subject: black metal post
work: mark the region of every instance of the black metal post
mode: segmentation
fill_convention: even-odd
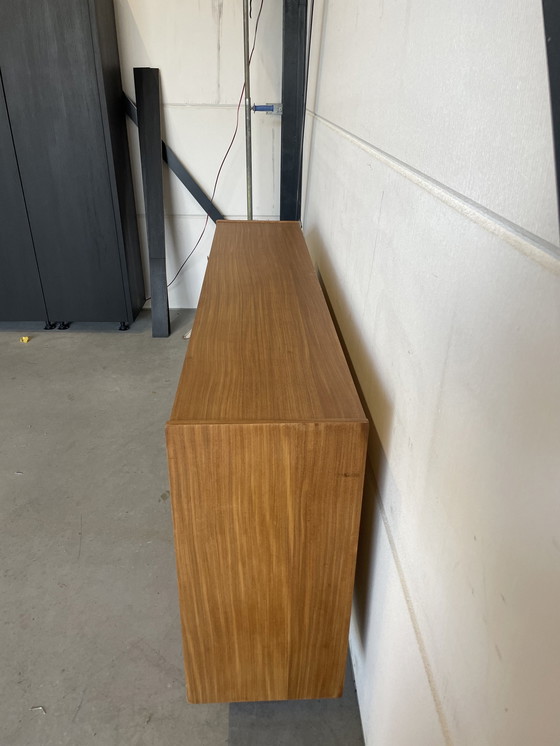
[[[301,216],[302,162],[303,154],[303,132],[305,116],[307,41],[307,0],[284,0],[283,25],[282,116],[280,194],[280,220],[299,220]]]
[[[555,158],[557,187],[557,195],[560,217],[560,5],[557,0],[543,0],[544,29],[548,60],[549,78]]]
[[[244,96],[245,100],[244,105],[245,122],[246,156],[246,182],[247,204],[247,220],[253,220],[253,190],[252,167],[252,133],[251,110],[250,66],[249,20],[249,0],[243,0],[243,19],[244,41]]]
[[[150,274],[150,287],[152,307],[152,337],[168,337],[170,332],[166,268],[161,140],[159,68],[134,68],[134,78],[137,103],[138,123],[147,232]]]

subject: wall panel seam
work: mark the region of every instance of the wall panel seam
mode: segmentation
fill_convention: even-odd
[[[166,212],[165,217],[170,219],[177,218],[193,218],[205,221],[206,215],[204,212],[196,213],[181,213],[171,212],[173,213]],[[259,214],[255,213],[255,219],[260,220],[278,221],[278,215]],[[246,214],[232,214],[224,216],[226,220],[246,220]],[[135,213],[140,218],[145,218],[145,211]]]
[[[324,125],[427,192],[468,219],[499,238],[530,259],[556,275],[560,275],[560,247],[530,232],[465,196],[380,149],[313,111],[307,109],[307,114],[318,122]]]
[[[223,103],[219,104],[205,103],[197,103],[163,102],[162,105],[163,108],[184,108],[207,109],[230,109],[237,110],[239,104],[235,103]]]
[[[383,523],[405,601],[422,661],[424,669],[446,746],[454,746],[450,730],[444,710],[442,701],[438,691],[432,667],[428,656],[427,649],[420,628],[419,622],[405,576],[404,568],[401,562],[386,512],[377,489],[376,499]],[[368,468],[372,469],[368,459]],[[375,478],[373,484],[377,484]]]

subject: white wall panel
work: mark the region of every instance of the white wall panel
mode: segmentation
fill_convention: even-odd
[[[146,0],[116,0],[115,4],[124,91],[134,100],[133,67],[143,66],[160,67],[163,136],[184,165],[210,197],[217,172],[235,129],[236,111],[244,81],[243,64],[242,1],[162,0],[156,3]],[[254,216],[262,219],[277,218],[279,210],[280,118],[256,113],[253,117],[253,154]],[[253,103],[279,102],[281,86],[281,64],[282,4],[264,0],[251,71]],[[189,227],[197,223],[186,218],[205,214],[178,179],[164,167],[165,204],[169,260],[171,264],[176,253],[187,254],[193,235]],[[246,214],[244,114],[241,107],[238,134],[221,174],[215,198],[216,206],[228,217],[244,218]],[[198,271],[189,270],[170,292],[170,304],[175,307],[196,306],[204,273],[200,266]],[[144,211],[137,133],[129,127],[137,207],[140,217]],[[260,2],[254,2],[250,33],[253,38]],[[145,240],[143,221],[139,220],[143,244]]]
[[[183,104],[236,105],[243,82],[243,29],[241,0],[225,2],[221,0],[162,0],[156,3],[149,0],[116,0],[115,5],[124,89],[131,96],[134,91],[132,68],[136,66],[160,67],[161,72],[162,96],[164,103]],[[281,4],[265,0],[263,7],[252,69],[252,86],[255,97],[268,96],[279,97],[281,82]],[[252,39],[259,3],[255,1],[251,30]]]
[[[206,193],[211,196],[218,170],[233,135],[236,121],[236,108],[218,107],[212,109],[184,106],[164,106],[162,115],[165,140]],[[264,119],[254,131],[253,142],[254,165],[253,170],[254,210],[256,215],[266,217],[277,215],[279,210],[280,123],[276,117],[263,115]],[[238,135],[221,173],[214,201],[223,214],[243,218],[246,214],[245,169],[245,145],[243,135]],[[166,215],[205,215],[203,210],[189,192],[169,169],[164,165],[164,199]],[[131,145],[134,181],[138,213],[144,213],[140,158],[137,142],[137,129],[133,126],[128,128]],[[243,132],[243,113],[240,111],[239,130]]]
[[[335,124],[540,237],[558,244],[558,219],[542,4],[536,0],[473,0],[467,4],[446,0],[353,0],[347,3],[317,2],[312,71],[311,109]]]
[[[424,744],[443,746],[445,741],[417,642],[415,632],[379,508],[375,503],[375,491],[373,485],[367,484],[365,500],[374,503],[371,507],[373,514],[366,543],[366,532],[362,532],[362,543],[357,576],[358,594],[351,625],[351,648],[354,671],[364,732],[368,735],[368,741],[378,745],[413,746]],[[368,557],[363,556],[365,542],[369,547]]]
[[[560,558],[559,445],[560,441],[560,264],[544,246],[498,223],[488,231],[484,215],[457,199],[453,207],[431,182],[418,183],[415,173],[393,167],[364,143],[316,119],[310,131],[305,232],[340,325],[381,442],[377,471],[379,491],[433,678],[433,698],[441,701],[450,743],[483,746],[525,746],[528,742],[552,744],[560,740],[560,726],[552,696],[560,681]],[[405,680],[390,676],[385,683],[393,691],[377,691],[376,649],[379,636],[394,648],[402,629],[388,618],[362,651],[353,641],[366,742],[378,746],[400,746],[411,742],[405,732],[393,740],[373,712],[387,699],[402,697],[403,710],[421,708],[429,722],[433,708],[420,700],[427,674],[416,671],[417,691],[406,678],[415,670],[412,656]],[[382,539],[372,558],[369,592],[375,600],[377,584],[399,582],[379,576],[377,568]],[[432,746],[431,734],[413,743]],[[372,614],[382,615],[379,601]]]

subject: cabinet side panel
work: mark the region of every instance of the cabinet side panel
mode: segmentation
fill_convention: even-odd
[[[343,681],[360,509],[367,425],[358,423],[190,425],[168,426],[168,446],[177,562],[188,694],[190,702],[266,700],[340,696]]]
[[[176,553],[188,697],[190,702],[244,701],[286,699],[288,675],[288,527],[290,479],[289,462],[276,452],[278,445],[277,429],[264,426],[190,425],[168,427],[168,444]]]
[[[367,423],[320,423],[293,429],[297,434],[292,444],[293,481],[290,558],[290,664],[288,698],[293,699],[341,696],[343,689],[362,497],[367,439]]]

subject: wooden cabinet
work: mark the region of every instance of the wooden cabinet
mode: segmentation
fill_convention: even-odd
[[[3,168],[0,177],[0,270],[0,319],[32,320],[46,318],[52,320],[131,321],[145,301],[144,293],[113,10],[112,0],[2,0],[0,7],[0,150]]]
[[[368,425],[297,222],[218,222],[191,339],[167,431],[167,439],[188,699],[193,703],[335,697],[342,693],[362,493]]]

